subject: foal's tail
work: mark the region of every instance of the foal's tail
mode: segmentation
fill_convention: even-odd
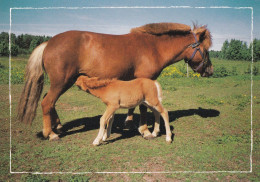
[[[47,45],[48,42],[45,42],[35,48],[30,57],[27,64],[26,71],[26,76],[25,85],[22,94],[21,94],[19,103],[18,108],[18,120],[27,124],[31,124],[36,114],[36,111],[44,83],[44,71],[42,59],[43,54],[44,50]]]

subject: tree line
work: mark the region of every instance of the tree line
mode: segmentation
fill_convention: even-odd
[[[49,40],[52,37],[48,36],[38,36],[26,34],[22,34],[17,36],[16,35],[12,33],[11,36],[11,55],[14,56],[15,56],[23,54],[30,54],[33,50],[36,47],[42,43]],[[9,54],[9,34],[6,32],[2,32],[0,35],[0,56],[8,56]]]
[[[242,60],[251,61],[252,59],[252,55],[251,53],[252,49],[252,45],[253,47],[253,53],[254,61],[259,61],[260,59],[260,40],[256,39],[253,40],[253,43],[250,43],[249,47],[246,42],[240,41],[242,40],[231,39],[230,41],[226,40],[223,44],[221,50],[222,51],[217,51],[211,50],[210,52],[210,56],[212,57],[230,60]]]

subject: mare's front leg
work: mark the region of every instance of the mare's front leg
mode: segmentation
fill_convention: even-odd
[[[93,143],[94,146],[96,146],[100,145],[100,143],[105,133],[106,128],[106,124],[107,125],[109,120],[112,118],[114,113],[117,109],[117,107],[109,106],[108,106],[105,112],[101,118],[100,121],[100,127],[99,132],[96,138]]]
[[[154,137],[157,137],[160,131],[160,113],[156,110],[152,108],[149,108],[153,111],[155,118],[154,129],[152,133],[153,138]]]
[[[140,133],[144,138],[145,139],[151,139],[155,138],[153,136],[149,130],[147,126],[147,107],[145,105],[141,105],[139,106],[140,112],[140,119],[139,126],[138,130]]]
[[[133,116],[135,108],[132,108],[128,110],[128,112],[125,122],[125,127],[126,129],[130,129],[131,130],[136,129],[136,127],[133,120]]]

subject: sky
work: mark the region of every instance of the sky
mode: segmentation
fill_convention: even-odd
[[[0,32],[8,32],[10,29],[10,8],[12,8],[11,13],[11,32],[17,35],[22,34],[44,35],[53,36],[59,33],[71,30],[80,30],[111,34],[124,34],[129,33],[130,29],[136,27],[149,23],[166,22],[173,22],[186,24],[192,26],[194,21],[200,25],[206,25],[212,34],[213,44],[211,50],[220,50],[225,40],[238,39],[244,41],[249,45],[252,37],[251,30],[254,38],[260,39],[260,0],[171,0],[166,1],[154,0],[91,0],[85,1],[73,0],[46,0],[42,1],[34,0],[0,0]],[[252,10],[253,12],[253,22],[252,19]],[[252,29],[252,21],[253,23],[253,32]]]

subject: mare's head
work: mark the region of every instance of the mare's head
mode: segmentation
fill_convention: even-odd
[[[213,73],[213,67],[209,57],[209,49],[212,44],[210,32],[206,27],[207,26],[197,27],[195,25],[193,31],[191,31],[191,38],[193,43],[189,45],[185,51],[185,62],[189,64],[189,66],[194,70],[192,71],[197,72],[201,74],[201,76],[206,77],[211,76]]]

